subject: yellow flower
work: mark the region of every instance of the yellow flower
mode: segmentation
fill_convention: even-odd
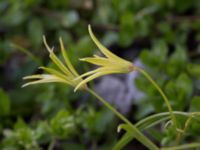
[[[49,74],[39,74],[27,76],[22,79],[29,79],[34,80],[27,83],[22,86],[23,87],[35,84],[47,83],[52,82],[58,82],[67,84],[73,87],[76,87],[81,81],[82,83],[82,78],[78,78],[77,80],[73,80],[78,77],[79,77],[79,75],[74,68],[71,63],[65,50],[63,42],[61,38],[59,39],[61,51],[66,65],[63,64],[55,54],[53,51],[53,48],[50,48],[47,43],[45,37],[43,37],[44,43],[46,47],[49,52],[49,56],[53,63],[60,69],[58,70],[46,67],[40,67],[40,69],[42,69]],[[82,84],[81,88],[87,88],[85,87],[87,86]]]
[[[104,75],[118,73],[128,73],[134,70],[135,68],[132,63],[121,58],[115,55],[111,52],[105,47],[100,43],[93,33],[90,24],[88,27],[89,33],[92,39],[97,46],[105,56],[106,57],[102,57],[95,55],[93,56],[95,57],[90,57],[81,59],[79,60],[87,62],[100,66],[99,68],[88,72],[83,74],[77,78],[77,80],[83,77],[86,77],[83,81],[78,84],[75,89],[76,90],[84,84],[94,79]]]

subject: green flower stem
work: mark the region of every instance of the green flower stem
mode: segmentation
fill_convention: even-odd
[[[48,147],[48,150],[53,150],[56,142],[57,141],[53,138],[52,138],[50,143]]]
[[[134,137],[144,145],[151,150],[161,150],[151,141],[140,131],[125,117],[114,108],[105,100],[94,92],[93,90],[88,88],[87,91],[90,93],[99,100],[109,109],[117,116],[133,129],[134,132],[135,130],[134,135]]]
[[[137,127],[144,125],[145,125],[150,122],[150,123],[158,120],[161,119],[166,119],[170,116],[170,112],[161,112],[163,113],[159,113],[151,115],[137,122],[135,125]],[[173,111],[172,113],[176,116],[180,116],[189,118],[193,119],[193,116],[191,116],[191,113],[184,112],[178,111]]]
[[[171,106],[169,100],[161,89],[157,84],[147,72],[140,68],[136,67],[135,66],[135,70],[136,70],[143,74],[152,84],[159,92],[163,98],[167,106],[170,113],[170,115],[172,119],[174,125],[176,129],[176,132],[178,128],[176,118],[174,114],[173,113],[172,107]]]
[[[169,112],[161,112],[163,113],[154,114],[143,119],[139,121],[135,124],[134,123],[135,127],[137,127],[140,131],[147,130],[149,128],[154,126],[162,122],[167,120],[171,117]],[[174,115],[179,116],[180,116],[188,118],[193,117],[192,115],[191,117],[191,113],[182,112],[178,111],[173,111]],[[130,134],[123,135],[127,137],[127,139],[126,144],[123,145],[125,145],[130,142],[130,141],[134,139],[134,135]],[[190,119],[194,119],[196,118],[192,118]],[[119,146],[119,143],[118,144]]]
[[[165,120],[169,119],[170,115],[170,112],[161,112],[163,113],[154,114],[143,119],[137,122],[135,125],[137,128],[141,128],[142,126],[142,130],[144,128],[146,128],[146,126],[150,126],[155,125],[163,121],[167,121]],[[191,116],[191,115],[192,114],[183,112],[177,111],[173,111],[173,114],[176,116],[180,116],[187,117],[187,118]]]
[[[163,148],[160,150],[182,150],[183,148],[183,150],[187,149],[198,148],[200,147],[200,143],[193,143],[189,144],[186,144],[178,146],[171,147],[167,148]]]
[[[186,131],[190,123],[193,118],[192,117],[194,116],[190,115],[186,121],[183,129],[183,132],[179,132],[179,136],[178,134],[176,141],[177,139],[177,142],[181,141],[182,135],[185,134]]]
[[[42,61],[35,56],[28,50],[22,47],[21,46],[14,43],[11,43],[11,46],[19,50],[24,53],[37,63],[37,64],[42,65]]]

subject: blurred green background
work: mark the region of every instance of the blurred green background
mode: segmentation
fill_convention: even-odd
[[[194,0],[109,0],[32,0],[1,0],[0,3],[0,141],[0,149],[7,150],[17,150],[25,149],[29,150],[48,149],[76,149],[80,150],[89,149],[110,149],[121,135],[116,132],[116,127],[120,122],[110,111],[98,104],[96,100],[86,93],[74,93],[70,87],[60,84],[37,85],[25,88],[20,88],[23,83],[22,77],[28,75],[42,72],[37,68],[42,65],[52,66],[41,37],[45,35],[50,45],[55,47],[57,56],[59,55],[58,38],[62,37],[71,59],[74,65],[80,73],[90,70],[91,66],[78,61],[79,58],[93,55],[97,49],[90,39],[87,29],[88,24],[91,24],[95,33],[105,45],[118,55],[132,61],[137,58],[143,63],[144,67],[156,80],[161,87],[166,93],[170,100],[173,108],[182,111],[196,111],[200,110],[199,83],[200,68],[199,64],[200,52],[200,0]],[[135,86],[146,95],[136,102],[132,101],[127,117],[134,122],[152,113],[166,111],[166,106],[163,105],[162,99],[151,85],[140,75],[135,82]],[[163,145],[169,144],[175,133],[150,130],[150,133],[156,133],[154,139],[158,144]],[[182,142],[187,142],[199,139],[199,123],[193,122],[190,129],[189,134]],[[134,145],[143,148],[135,141],[126,148],[129,149]]]

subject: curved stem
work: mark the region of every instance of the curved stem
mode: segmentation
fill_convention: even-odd
[[[160,121],[159,120],[159,119],[163,119],[165,120],[160,120],[162,121],[167,120],[170,114],[170,112],[161,112],[163,113],[154,114],[143,119],[139,121],[134,125],[138,128],[143,125],[147,125],[145,124],[149,122],[154,122],[154,120]],[[179,116],[190,117],[191,115],[192,114],[178,111],[174,111],[172,112],[175,116]]]
[[[56,141],[53,137],[48,147],[48,150],[53,150],[55,145]]]
[[[143,119],[139,121],[135,124],[134,123],[135,127],[136,127],[141,131],[146,130],[151,127],[156,125],[164,121],[165,121],[170,118],[170,113],[168,112],[161,112],[163,113],[154,114]],[[192,119],[196,119],[195,116],[195,115],[199,115],[199,112],[193,112],[189,113],[178,111],[173,111],[173,114],[177,116],[180,116],[188,118],[186,121],[184,129],[183,128],[183,133],[181,132],[179,133],[182,133],[182,135],[188,127],[189,124]],[[127,134],[127,133],[123,136],[126,136],[127,142],[126,140],[126,145],[129,141],[133,140],[134,136],[131,134]],[[118,144],[121,142],[123,141],[119,141]],[[181,138],[181,134],[180,135]]]
[[[159,148],[151,141],[139,130],[125,117],[120,113],[105,100],[94,92],[94,91],[88,88],[87,91],[90,93],[99,100],[109,109],[117,116],[122,120],[128,125],[131,127],[134,132],[134,137],[143,144],[151,150],[159,150]]]
[[[186,149],[199,148],[200,147],[200,143],[193,143],[189,144],[186,144],[178,146],[171,147],[167,148],[163,148],[160,150],[180,150],[184,149],[182,150]]]
[[[183,133],[184,135],[190,123],[193,118],[192,119],[193,116],[192,115],[188,117],[185,123],[183,130],[183,132],[179,132],[179,136],[178,134],[176,141],[180,142],[179,141],[181,140]]]
[[[170,118],[170,113],[168,112],[161,112],[163,113],[155,114],[154,114],[143,119],[139,121],[135,124],[134,123],[135,127],[137,127],[140,131],[147,130],[149,128],[154,126],[164,121],[165,121]],[[192,117],[191,114],[192,113],[188,113],[177,111],[172,112],[175,113],[173,114],[177,116],[190,117],[188,118]],[[127,143],[132,140],[133,140],[134,136],[132,135],[126,135],[128,139]],[[193,119],[195,118],[190,118]]]
[[[169,100],[162,90],[161,89],[157,84],[147,72],[140,68],[136,67],[135,66],[135,70],[136,70],[143,74],[152,84],[159,92],[163,98],[166,104],[168,109],[174,125],[177,130],[178,128],[178,127],[175,115],[173,114],[173,110],[170,104]]]

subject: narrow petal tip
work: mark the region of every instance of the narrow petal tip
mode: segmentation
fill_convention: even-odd
[[[26,87],[30,85],[29,83],[26,83],[22,85],[21,88],[22,88]]]
[[[20,87],[23,88],[27,86],[25,84]]]
[[[82,61],[85,61],[86,58],[81,58],[78,60]]]
[[[59,37],[59,41],[62,42],[62,37]]]
[[[43,34],[43,41],[45,46],[51,55],[51,53],[52,53],[54,48],[52,47],[51,49],[48,44],[45,36]]]
[[[25,80],[27,79],[27,78],[26,76],[21,79]]]
[[[74,88],[74,92],[76,92],[79,88],[80,86],[79,85]]]
[[[81,82],[75,87],[74,92],[75,92],[80,89],[81,90],[87,90],[88,88],[87,84],[83,81]]]
[[[46,67],[41,66],[39,67],[37,68],[39,69],[44,69]]]
[[[92,25],[88,24],[88,30],[91,30],[91,26]]]

